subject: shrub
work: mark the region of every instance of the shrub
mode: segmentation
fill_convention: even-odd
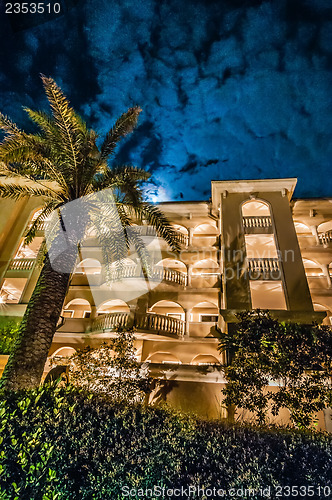
[[[225,376],[228,383],[223,391],[226,405],[232,405],[252,411],[260,424],[265,422],[268,410],[271,409],[272,415],[277,415],[280,409],[284,408],[288,409],[293,423],[300,428],[305,428],[315,422],[315,413],[329,407],[332,401],[331,375],[332,371],[332,329],[324,325],[304,325],[293,323],[281,323],[271,317],[268,311],[255,310],[238,314],[240,321],[232,331],[220,334],[219,350],[232,352],[231,361],[225,368]],[[276,393],[266,389],[272,380],[278,384],[279,389]]]
[[[276,486],[304,485],[314,487],[316,492],[319,486],[332,489],[331,436],[324,433],[285,430],[257,429],[246,427],[230,427],[218,422],[203,421],[163,408],[158,409],[115,402],[104,396],[79,391],[71,387],[44,387],[33,391],[7,394],[3,397],[0,405],[1,427],[0,483],[2,499],[117,500],[125,498],[122,488],[152,488],[156,485],[175,488],[188,485],[221,488],[226,491],[232,488],[271,488],[273,499]],[[138,493],[129,498],[141,499],[145,496]],[[257,493],[249,498],[262,499],[261,494]],[[195,499],[202,498],[202,494],[196,494]]]
[[[138,362],[136,356],[136,350],[134,346],[134,334],[133,330],[123,330],[119,329],[115,338],[103,343],[98,348],[94,348],[88,345],[74,353],[68,360],[69,370],[69,379],[72,384],[85,390],[109,395],[113,400],[124,401],[128,403],[143,403],[146,398],[151,386],[152,380],[149,376],[149,371],[146,363]],[[53,359],[53,363],[63,365],[63,357]]]
[[[9,355],[11,352],[15,342],[18,333],[19,327],[19,322],[16,320],[9,320],[0,318],[0,354]]]

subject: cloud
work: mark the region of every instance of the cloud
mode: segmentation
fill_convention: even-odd
[[[230,179],[299,176],[296,196],[332,196],[331,168],[332,148],[331,134],[332,32],[332,14],[328,0],[288,2],[284,0],[208,1],[160,2],[156,0],[127,1],[87,0],[84,7],[73,8],[65,17],[17,34],[12,34],[2,19],[0,27],[7,36],[6,46],[15,47],[17,58],[13,61],[2,55],[0,81],[3,87],[0,108],[21,122],[22,115],[18,108],[22,103],[36,108],[44,105],[38,74],[42,72],[54,76],[70,97],[75,106],[101,135],[111,127],[115,119],[130,106],[138,103],[143,109],[138,130],[120,146],[118,161],[134,163],[151,170],[153,183],[150,190],[153,197],[179,199],[181,192],[185,199],[205,199],[209,191],[211,179]]]

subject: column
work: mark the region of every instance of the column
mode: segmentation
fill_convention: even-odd
[[[185,336],[189,336],[190,318],[190,309],[184,309],[185,313]]]

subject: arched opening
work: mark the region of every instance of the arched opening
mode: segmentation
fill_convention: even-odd
[[[24,290],[27,283],[27,278],[6,278],[3,282],[0,292],[0,304],[15,304],[19,303]]]
[[[294,226],[298,234],[305,233],[310,233],[311,235],[311,231],[309,227],[305,224],[301,222],[294,222]]]
[[[278,255],[274,234],[245,234],[246,254],[247,258],[254,259],[268,259],[272,258],[277,259]]]
[[[192,308],[191,313],[191,322],[214,323],[218,323],[218,307],[217,305],[207,301],[204,301],[197,304]]]
[[[208,354],[199,354],[193,358],[190,364],[193,365],[199,365],[197,366],[216,364],[220,364],[220,362],[215,356]]]
[[[91,315],[91,306],[87,299],[80,298],[76,298],[67,303],[63,309],[62,314],[63,318],[89,318]]]
[[[182,273],[185,274],[187,273],[187,268],[185,264],[181,261],[173,258],[167,258],[160,260],[156,265],[156,267],[161,267],[177,271]]]
[[[317,229],[319,233],[325,233],[331,231],[332,231],[332,220],[329,221],[325,222],[324,222],[319,225]]]
[[[309,259],[303,258],[303,263],[305,270],[306,276],[311,277],[323,276],[324,274],[322,271],[321,267],[314,261]]]
[[[260,200],[248,200],[242,204],[242,213],[243,217],[267,217],[271,216],[270,208],[268,204],[267,203]]]
[[[202,276],[206,277],[219,275],[220,273],[219,266],[217,262],[211,259],[204,259],[195,263],[192,268],[192,275],[195,276]]]
[[[180,233],[185,234],[183,235],[188,236],[188,229],[182,225],[177,224],[173,224],[172,226],[174,229]]]
[[[321,312],[326,312],[326,317],[324,318],[322,323],[326,325],[332,325],[332,313],[330,309],[326,306],[320,303],[313,303],[313,305],[314,311]]]
[[[129,313],[130,309],[127,303],[120,299],[111,299],[113,300],[108,300],[99,305],[97,309],[97,315],[100,315],[112,313],[116,313],[125,312]]]
[[[193,232],[193,236],[215,236],[219,233],[218,232],[217,228],[211,224],[207,223],[202,223],[195,227]]]
[[[77,274],[93,275],[100,274],[101,270],[101,265],[100,263],[97,259],[87,258],[83,260],[76,266],[74,273]]]
[[[56,350],[51,356],[51,358],[55,357],[59,357],[68,358],[77,352],[76,351],[74,348],[68,346],[64,346]]]
[[[177,303],[173,301],[164,300],[160,300],[152,306],[148,311],[157,314],[168,316],[178,319],[184,320],[185,318],[185,313],[183,308]]]
[[[146,361],[151,363],[176,364],[181,364],[181,362],[177,357],[172,354],[168,352],[157,352],[150,355],[149,356]]]

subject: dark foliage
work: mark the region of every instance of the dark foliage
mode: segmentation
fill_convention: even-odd
[[[331,375],[332,371],[332,328],[324,325],[305,325],[294,323],[281,323],[270,315],[268,311],[254,310],[238,314],[240,321],[236,327],[228,332],[220,334],[219,350],[228,352],[229,363],[225,368],[225,375],[228,383],[223,391],[226,405],[233,405],[251,411],[261,425],[265,422],[269,409],[275,417],[282,408],[288,409],[292,421],[297,427],[305,428],[315,423],[315,413],[330,406],[332,399]],[[271,382],[278,386],[278,391],[267,390],[271,386]]]
[[[49,388],[45,387],[28,392],[12,393],[2,398],[0,409],[1,419],[1,429],[0,482],[2,499],[55,499],[60,500],[123,499],[122,487],[126,485],[132,488],[150,488],[157,484],[175,488],[188,485],[226,488],[257,488],[280,485],[323,485],[332,488],[331,436],[321,433],[314,433],[286,430],[259,430],[247,427],[230,427],[218,422],[201,421],[175,412],[165,408],[157,409],[113,403],[101,396],[94,396],[69,388]],[[143,498],[139,495],[130,498]],[[249,498],[262,498],[258,495]]]

